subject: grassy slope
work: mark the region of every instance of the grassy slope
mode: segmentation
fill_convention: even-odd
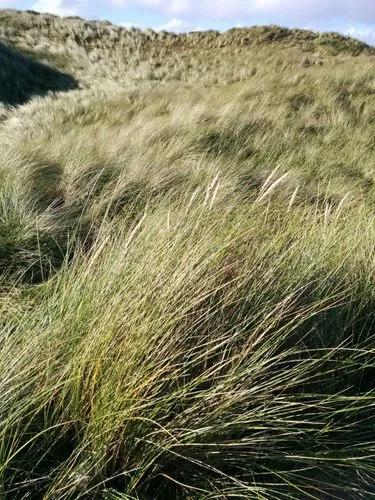
[[[3,40],[29,55],[76,77],[84,89],[35,99],[16,109],[4,107],[0,129],[0,268],[1,274],[0,463],[2,496],[8,498],[206,499],[211,498],[298,499],[303,498],[371,498],[374,494],[374,280],[374,127],[375,91],[373,49],[350,39],[273,27],[181,36],[121,30],[110,25],[3,11],[0,24]]]
[[[142,31],[135,29],[129,30],[103,22],[87,21],[77,18],[66,20],[53,16],[11,11],[0,11],[0,37],[19,49],[78,77],[89,86],[95,81],[114,80],[125,83],[148,81],[180,81],[184,83],[223,84],[246,79],[256,71],[257,64],[263,65],[265,58],[274,65],[282,65],[287,53],[287,59],[306,66],[323,63],[335,55],[342,57],[363,54],[374,55],[375,50],[362,42],[334,33],[319,34],[305,30],[290,30],[274,26],[231,30],[223,34],[216,32],[192,33],[178,36],[167,32]]]

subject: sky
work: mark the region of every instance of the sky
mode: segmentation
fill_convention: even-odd
[[[211,29],[224,30],[234,27],[250,26],[262,24],[276,24],[284,26],[305,28],[320,31],[336,31],[356,37],[375,46],[375,0],[0,0],[0,8],[29,9],[61,15],[76,15],[89,19],[105,19],[124,26],[150,27],[156,30],[164,29],[179,32]]]

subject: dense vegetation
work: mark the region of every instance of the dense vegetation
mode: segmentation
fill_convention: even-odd
[[[10,11],[0,11],[0,98],[2,102],[0,130],[0,497],[6,499],[232,499],[366,499],[375,497],[375,305],[375,203],[374,138],[375,100],[374,49],[348,37],[271,27],[180,35],[125,29],[102,23]]]

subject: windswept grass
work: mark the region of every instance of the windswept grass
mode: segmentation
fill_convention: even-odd
[[[316,33],[306,30],[293,30],[275,26],[258,26],[242,29],[233,29],[223,33],[212,31],[191,33],[179,35],[151,30],[127,29],[107,22],[87,21],[79,18],[67,19],[30,12],[19,12],[12,10],[0,10],[0,39],[39,60],[72,75],[84,85],[89,86],[107,81],[115,81],[123,85],[135,84],[139,88],[141,84],[161,85],[166,82],[188,85],[218,85],[245,80],[268,71],[274,74],[283,67],[293,71],[297,67],[307,68],[327,64],[332,58],[347,61],[357,57],[374,57],[375,49],[358,40],[335,33]]]
[[[375,94],[372,50],[351,39],[274,27],[180,36],[123,30],[109,25],[5,11],[0,26],[7,42],[79,78],[87,88],[32,99],[18,108],[3,107],[0,130],[0,497],[6,500],[41,499],[171,500],[176,499],[367,499],[375,496],[374,287],[375,259],[373,133]],[[134,59],[126,60],[126,46]],[[88,63],[96,52],[98,61]]]
[[[265,212],[264,205],[256,203],[242,210],[229,205],[224,212],[210,191],[205,198],[186,205],[152,208],[126,230],[122,220],[102,229],[90,253],[79,255],[49,282],[24,297],[24,308],[3,315],[4,331],[1,359],[6,366],[1,383],[3,416],[1,429],[4,490],[10,496],[33,490],[45,498],[101,497],[116,489],[131,498],[205,498],[241,495],[247,498],[353,497],[373,494],[372,461],[373,397],[371,379],[373,371],[373,317],[372,313],[373,233],[364,209],[359,209],[354,225],[351,213],[333,213],[328,217],[303,209],[288,216],[285,206]],[[359,233],[372,231],[365,244],[359,244]]]

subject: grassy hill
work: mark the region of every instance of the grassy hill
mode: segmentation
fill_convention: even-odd
[[[246,29],[233,29],[223,34],[214,31],[189,33],[184,35],[148,30],[130,29],[114,26],[108,22],[86,21],[79,18],[60,18],[55,16],[7,10],[0,13],[0,38],[22,51],[73,75],[87,85],[107,79],[125,83],[137,83],[147,81],[197,83],[209,85],[222,84],[245,80],[252,76],[255,64],[264,65],[265,58],[274,68],[283,64],[308,66],[322,64],[334,56],[343,57],[375,54],[375,49],[357,40],[334,33],[316,33],[305,30],[292,30],[274,26],[255,27]]]
[[[112,500],[235,499],[366,499],[375,496],[374,329],[375,228],[372,220],[375,202],[374,139],[375,107],[374,48],[338,34],[320,34],[271,26],[181,35],[118,28],[108,23],[6,10],[0,12],[0,99],[3,103],[0,126],[0,497],[6,499],[103,499]]]

